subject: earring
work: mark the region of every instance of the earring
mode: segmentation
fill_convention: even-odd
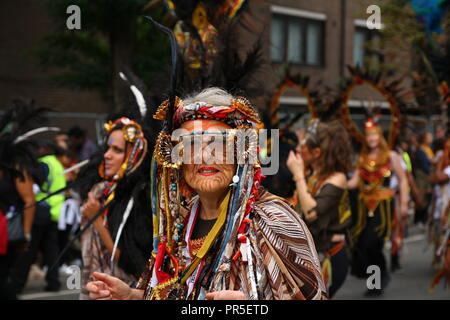
[[[235,175],[233,176],[232,181],[233,183],[229,185],[231,186],[235,186],[240,180],[239,175],[238,177],[238,172],[239,166],[237,166]]]

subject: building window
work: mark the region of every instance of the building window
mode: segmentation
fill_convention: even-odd
[[[301,64],[313,66],[321,66],[325,63],[323,62],[324,42],[324,22],[310,19],[275,14],[272,18],[271,33],[271,57],[273,62],[286,62],[294,64]]]
[[[285,54],[284,51],[284,47],[285,39],[284,41],[285,34],[283,26],[283,22],[281,21],[282,20],[277,18],[272,20],[272,24],[271,29],[272,39],[271,52],[272,60],[276,62],[282,62],[284,59]]]
[[[377,69],[382,61],[382,55],[380,49],[382,48],[381,39],[379,33],[375,30],[370,30],[366,28],[360,27],[356,27],[354,32],[353,51],[353,65],[363,67],[368,67]]]

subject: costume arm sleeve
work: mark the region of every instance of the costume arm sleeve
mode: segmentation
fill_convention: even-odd
[[[255,207],[256,218],[255,222],[259,229],[258,236],[264,264],[272,287],[272,291],[279,295],[274,296],[275,299],[322,299],[325,295],[326,289],[322,278],[320,264],[318,256],[312,236],[303,220],[291,209],[289,205],[278,201],[270,201]],[[281,289],[277,286],[284,286],[288,289],[288,293]]]
[[[319,232],[327,228],[330,223],[332,215],[332,211],[338,210],[341,198],[344,190],[335,186],[331,184],[325,184],[322,188],[319,194],[314,197],[317,203],[316,209],[315,210],[317,214],[317,219],[308,225],[312,230],[313,228],[315,232]]]

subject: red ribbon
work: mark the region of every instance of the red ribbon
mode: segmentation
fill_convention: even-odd
[[[155,271],[157,279],[159,284],[163,283],[167,281],[171,278],[170,274],[167,273],[161,270],[162,264],[164,260],[166,251],[166,243],[165,241],[158,243],[158,254],[156,255],[155,262]]]

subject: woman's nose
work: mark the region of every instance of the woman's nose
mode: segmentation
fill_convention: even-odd
[[[111,154],[110,150],[106,151],[104,154],[104,158],[107,159],[111,159]]]

